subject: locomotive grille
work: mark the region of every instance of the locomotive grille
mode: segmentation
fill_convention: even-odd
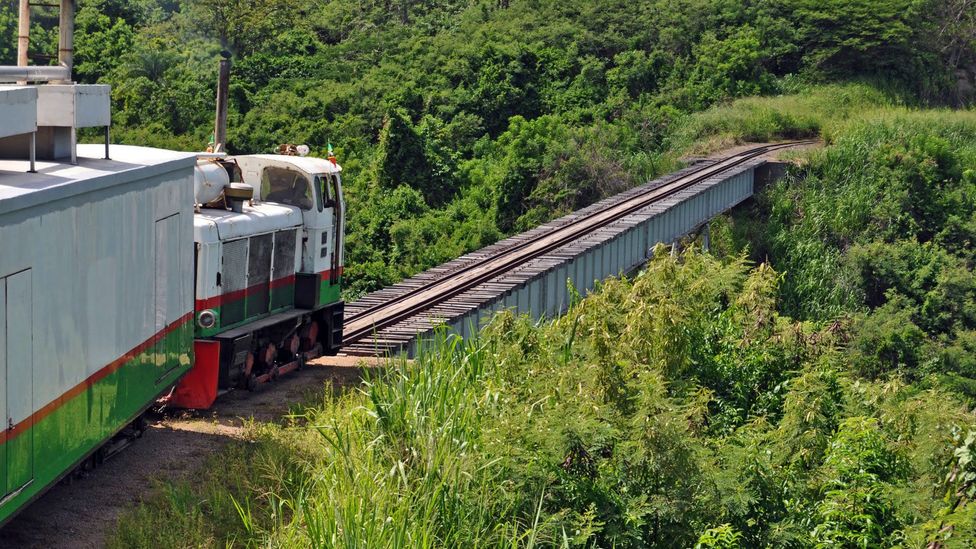
[[[295,271],[295,255],[297,236],[297,230],[286,230],[275,233],[274,240],[273,279],[277,280],[294,275]],[[271,308],[276,309],[294,304],[294,284],[284,284],[275,289],[271,296]]]
[[[273,244],[273,234],[257,235],[250,238],[250,249],[247,267],[249,294],[247,297],[246,316],[250,317],[266,313],[269,309],[270,291],[269,287]]]
[[[247,284],[246,271],[248,252],[248,239],[240,239],[223,243],[221,293],[225,295],[229,293],[244,290]],[[220,316],[222,325],[227,326],[242,321],[245,315],[243,299],[234,299],[223,303]]]

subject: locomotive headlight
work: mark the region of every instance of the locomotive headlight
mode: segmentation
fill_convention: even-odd
[[[198,324],[201,328],[205,329],[209,329],[214,327],[217,321],[217,317],[215,311],[208,309],[201,312],[198,316]]]

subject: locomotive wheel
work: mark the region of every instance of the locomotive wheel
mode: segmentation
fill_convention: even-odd
[[[269,367],[274,364],[275,359],[277,351],[276,346],[272,343],[268,343],[259,353],[260,359],[263,364]]]
[[[319,329],[317,321],[312,320],[308,325],[306,331],[305,339],[303,343],[303,351],[309,351],[313,349],[318,341],[318,337]]]
[[[242,373],[245,378],[249,377],[252,374],[255,361],[255,357],[252,352],[248,352],[245,359],[244,368]]]
[[[294,334],[286,340],[286,348],[291,356],[295,356],[299,353],[301,345],[301,340],[298,334]]]

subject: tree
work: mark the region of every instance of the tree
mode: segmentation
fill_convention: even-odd
[[[565,129],[556,117],[546,116],[529,121],[520,116],[516,116],[510,119],[510,127],[498,140],[502,155],[500,166],[503,171],[500,179],[495,184],[496,221],[500,229],[505,232],[512,230],[518,217],[527,211],[528,205],[526,201],[536,186],[543,166],[543,158],[550,143],[557,143],[566,136]]]
[[[306,20],[305,13],[311,6],[304,2],[285,2],[278,0],[189,0],[189,13],[191,20],[197,21],[199,30],[204,34],[218,40],[222,48],[240,56],[245,56],[262,49],[262,45],[274,39],[278,34],[303,24]]]
[[[17,13],[10,5],[0,4],[0,65],[12,65],[16,63]]]
[[[813,536],[819,547],[871,547],[890,546],[889,537],[899,525],[890,493],[891,483],[902,476],[904,466],[899,456],[889,449],[876,420],[872,418],[852,417],[842,422],[830,445],[824,464],[825,475],[824,498],[817,507],[820,523],[813,529]]]
[[[848,76],[857,76],[864,73],[896,75],[905,78],[917,77],[926,52],[918,50],[918,42],[933,30],[922,15],[928,7],[929,0],[791,0],[801,42],[809,53],[806,62],[809,68],[829,74]]]
[[[950,69],[954,69],[960,66],[964,61],[972,61],[974,41],[976,43],[976,0],[946,0],[933,3],[934,10],[934,17],[937,22],[938,30],[937,35],[941,52],[943,53]]]
[[[129,23],[121,17],[113,18],[90,6],[85,6],[76,14],[75,73],[83,82],[95,83],[108,74],[133,47],[134,33]]]
[[[440,205],[453,195],[450,185],[450,181],[452,168],[448,156],[439,145],[432,129],[433,122],[424,125],[419,129],[414,126],[406,112],[400,108],[392,108],[387,113],[380,134],[375,160],[375,178],[381,188],[392,189],[401,184],[407,184],[421,192],[429,204]]]

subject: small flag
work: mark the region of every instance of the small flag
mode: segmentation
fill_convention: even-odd
[[[331,142],[330,141],[327,145],[328,160],[333,163],[334,166],[337,166],[337,162]]]

